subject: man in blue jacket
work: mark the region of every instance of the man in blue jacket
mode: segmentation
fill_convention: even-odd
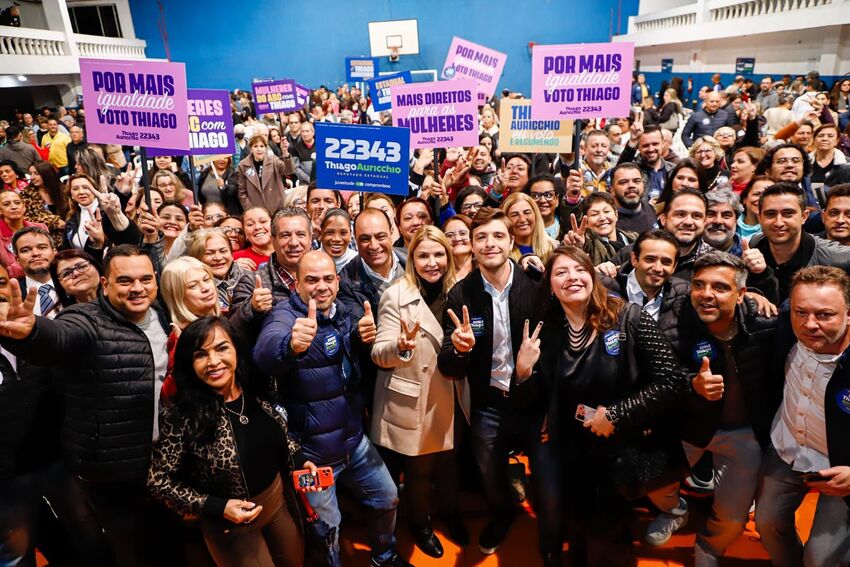
[[[262,370],[276,377],[279,397],[289,415],[290,434],[301,444],[305,457],[320,466],[333,467],[335,483],[346,485],[357,498],[372,511],[370,534],[373,566],[404,567],[410,565],[395,552],[395,529],[398,498],[396,486],[376,449],[364,434],[362,423],[363,402],[357,386],[360,378],[359,351],[375,342],[376,329],[370,303],[365,301],[365,314],[357,322],[338,299],[339,281],[333,259],[323,251],[310,251],[303,256],[296,272],[296,294],[277,304],[266,318],[253,352],[255,361]],[[322,492],[307,493],[309,500],[321,519],[337,530],[332,552],[333,565],[340,565],[338,531],[341,519],[335,485]]]

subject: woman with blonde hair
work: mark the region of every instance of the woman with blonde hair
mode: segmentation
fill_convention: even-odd
[[[557,245],[557,243],[546,234],[544,221],[537,205],[529,195],[524,193],[513,193],[506,198],[501,207],[513,224],[514,247],[510,257],[519,262],[523,257],[532,256],[538,258],[529,260],[535,266],[542,272],[543,266]],[[522,267],[526,267],[525,261]]]
[[[689,156],[697,161],[704,168],[709,191],[719,184],[729,182],[730,176],[730,172],[723,168],[723,164],[725,153],[720,144],[714,137],[705,135],[699,138],[694,142],[689,151]]]
[[[179,203],[188,207],[194,204],[194,200],[192,192],[188,190],[178,176],[169,170],[159,170],[153,177],[152,186],[158,189],[163,195],[167,203]]]
[[[372,348],[372,359],[380,368],[376,382],[370,438],[377,444],[404,456],[405,489],[410,525],[417,546],[429,556],[440,558],[443,554],[442,545],[432,529],[431,512],[437,512],[446,521],[449,537],[461,546],[468,542],[468,535],[460,519],[457,504],[457,467],[455,452],[456,408],[460,408],[468,422],[470,403],[466,380],[447,379],[437,368],[436,360],[443,341],[442,317],[446,296],[455,282],[455,269],[450,242],[438,228],[428,225],[420,229],[412,236],[405,276],[389,287],[381,298],[378,313],[381,325]],[[432,483],[437,485],[435,505],[430,504]]]

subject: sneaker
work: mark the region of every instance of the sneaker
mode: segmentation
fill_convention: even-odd
[[[688,518],[687,514],[680,516],[672,516],[662,513],[657,516],[648,526],[645,539],[647,544],[654,547],[660,547],[667,543],[671,538],[673,533],[686,525]]]
[[[496,518],[489,521],[479,537],[479,549],[482,554],[487,555],[491,555],[495,553],[504,540],[514,520],[513,514],[510,518]]]
[[[717,556],[703,547],[697,542],[694,547],[694,567],[719,567],[719,560]]]
[[[714,492],[715,488],[715,483],[713,475],[707,480],[700,479],[693,474],[689,474],[683,481],[683,489],[687,494],[699,497],[707,496]]]
[[[402,558],[398,553],[394,553],[394,555],[389,559],[381,561],[373,557],[370,564],[374,567],[414,567],[413,565]]]

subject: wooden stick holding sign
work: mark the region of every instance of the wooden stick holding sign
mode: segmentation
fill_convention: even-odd
[[[145,202],[149,211],[154,213],[152,205],[150,190],[150,180],[148,174],[147,152],[145,147],[143,145],[140,149],[143,187]]]
[[[194,159],[191,152],[188,157],[190,178],[192,186],[194,204],[199,206],[199,188],[196,182],[196,176]],[[211,168],[215,171],[215,166]]]

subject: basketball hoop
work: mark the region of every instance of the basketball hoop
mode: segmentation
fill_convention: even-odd
[[[389,61],[392,62],[397,62],[399,59],[399,48],[397,47],[391,47],[390,50]]]

